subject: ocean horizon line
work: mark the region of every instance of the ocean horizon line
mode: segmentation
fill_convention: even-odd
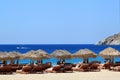
[[[92,44],[0,44],[2,46],[3,45],[7,46],[8,45],[90,45],[103,46],[120,46],[120,45],[104,45]]]
[[[15,43],[8,44],[4,43],[6,44],[0,44],[1,45],[95,45],[97,44],[88,44],[90,43],[82,44],[78,43],[78,44],[77,43],[73,44],[69,43],[63,44],[60,43],[60,44],[59,43],[55,44],[56,43],[49,43],[51,44],[47,43],[37,43],[39,44],[33,43],[24,43],[26,44],[22,43],[23,44],[19,43],[17,43],[13,44]]]

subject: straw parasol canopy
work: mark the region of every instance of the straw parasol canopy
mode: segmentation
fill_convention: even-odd
[[[109,47],[105,49],[100,52],[99,55],[104,58],[109,58],[113,61],[112,62],[114,61],[114,57],[120,56],[120,55],[119,51],[111,47]]]
[[[33,50],[28,51],[27,53],[23,54],[23,58],[22,56],[23,60],[25,58],[34,58],[34,55],[35,51]]]
[[[36,51],[36,55],[37,53],[40,57],[41,55],[41,59],[46,59],[50,58],[50,55],[46,52],[43,50],[40,49]]]
[[[45,59],[50,58],[50,57],[47,52],[46,52],[43,50],[40,49],[36,51],[32,50],[28,52],[25,54],[24,53],[24,58],[37,59],[37,60],[40,59]]]
[[[18,65],[18,59],[20,59],[22,55],[18,52],[14,51],[6,53],[9,55],[10,64],[15,64],[15,61]]]
[[[56,50],[50,55],[53,57],[60,59],[66,59],[71,58],[71,53],[66,50]]]
[[[105,49],[99,53],[100,56],[104,58],[106,58],[115,57],[120,55],[119,51],[114,49],[114,48],[109,47]]]
[[[8,52],[8,54],[10,57],[10,59],[19,59],[22,55],[18,52],[14,51],[12,52]]]
[[[33,50],[28,51],[27,53],[23,54],[23,58],[22,56],[23,60],[24,58],[28,58],[33,59],[37,57],[37,55],[35,55],[35,51]]]
[[[11,57],[6,53],[8,52],[0,52],[0,60],[7,60]]]
[[[72,55],[75,57],[82,58],[90,58],[90,57],[94,58],[98,55],[96,53],[88,49],[81,49]]]
[[[75,53],[74,52],[73,57],[84,58],[82,59],[87,60],[88,63],[88,58],[94,58],[98,55],[96,53],[88,49],[81,49],[79,50]]]
[[[37,60],[37,62],[40,62],[42,63],[42,59],[46,59],[50,58],[50,54],[49,56],[48,53],[43,50],[40,49],[36,51],[34,50],[32,50],[23,55],[23,58],[30,58],[31,59],[31,64],[33,64],[33,61],[32,60]],[[39,61],[39,60],[40,60],[41,61]]]

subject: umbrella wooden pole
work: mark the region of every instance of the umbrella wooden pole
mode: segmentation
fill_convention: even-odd
[[[40,63],[43,64],[43,62],[44,61],[40,60]]]
[[[83,58],[83,62],[85,63],[88,63],[88,58]]]
[[[62,59],[60,58],[59,60],[61,64],[62,60]]]
[[[61,63],[64,64],[65,63],[65,59],[62,59]]]
[[[14,64],[14,61],[12,60],[10,60],[10,64]]]
[[[13,60],[13,64],[15,64],[15,60]]]
[[[38,62],[36,63],[42,64],[43,63],[42,59],[40,59],[36,61]]]
[[[30,64],[34,64],[32,58],[30,61]]]
[[[36,60],[37,65],[39,62],[40,64],[39,60]]]
[[[7,61],[5,60],[4,59],[2,63],[5,65],[7,64]]]
[[[114,64],[114,57],[111,57],[111,63]]]
[[[17,58],[16,63],[17,64],[19,64],[19,60]]]
[[[89,63],[88,58],[86,59],[86,63]]]

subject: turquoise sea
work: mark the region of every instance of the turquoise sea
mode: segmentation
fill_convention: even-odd
[[[79,50],[80,49],[82,49],[87,48],[91,50],[97,54],[99,54],[99,52],[108,47],[110,47],[114,48],[119,51],[120,51],[120,45],[102,45],[86,44],[36,44],[38,45],[34,44],[21,44],[23,45],[15,44],[17,45],[13,44],[15,45],[0,45],[0,51],[2,52],[7,51],[7,52],[11,51],[15,51],[19,52],[23,54],[31,50],[36,50],[40,49],[44,50],[49,54],[50,54],[55,50],[61,49],[63,50],[67,50],[72,54]],[[77,63],[83,60],[79,58],[75,58],[73,59],[67,59],[66,62]],[[89,61],[93,61],[96,60],[101,62],[102,64],[104,61],[104,59],[99,56],[95,57],[97,58],[90,58]],[[52,59],[43,60],[43,63],[50,62],[52,62],[53,65],[55,65],[57,61],[55,58],[50,58]],[[28,63],[31,61],[28,59],[22,59],[24,60],[19,60],[19,63]],[[117,61],[120,61],[120,58],[118,57],[116,57],[115,59],[115,63]]]

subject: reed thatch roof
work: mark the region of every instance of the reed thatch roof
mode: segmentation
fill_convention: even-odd
[[[93,58],[97,56],[98,55],[94,52],[88,49],[82,49],[78,50],[75,54],[74,52],[73,57],[84,58],[88,58],[92,57]]]
[[[0,52],[0,60],[6,60],[10,59],[10,56],[6,53],[8,52]]]
[[[23,55],[24,59],[25,58],[38,59],[43,59],[50,58],[50,57],[47,52],[44,51],[39,49],[39,50],[36,51],[32,50]]]
[[[120,56],[120,52],[117,50],[111,47],[109,47],[105,49],[100,52],[99,55],[104,58],[109,58],[113,57]]]
[[[71,53],[66,50],[55,50],[51,55],[52,57],[64,59],[71,58]]]
[[[14,51],[12,52],[8,52],[8,54],[10,57],[10,59],[18,59],[23,55],[18,52]]]

